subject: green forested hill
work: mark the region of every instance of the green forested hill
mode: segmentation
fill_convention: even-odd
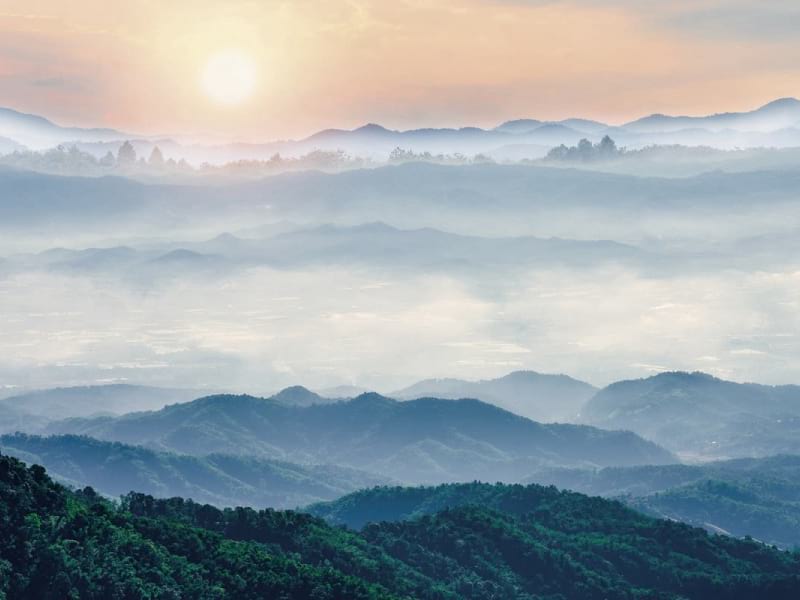
[[[762,541],[788,548],[800,547],[800,456],[781,455],[763,458],[752,458],[713,462],[700,465],[672,465],[607,468],[598,470],[552,469],[535,473],[527,481],[570,489],[586,494],[620,498],[631,506],[653,515],[678,520],[717,531],[725,531],[737,536],[749,535]]]
[[[234,542],[221,534],[164,518],[138,517],[99,498],[91,489],[74,494],[49,479],[43,468],[37,465],[27,469],[17,460],[3,456],[0,461],[0,597],[10,600],[115,599],[165,599],[360,598],[390,598],[397,597],[363,580],[324,566],[314,566],[277,549],[252,542]],[[215,514],[216,509],[207,506],[204,515]]]
[[[736,600],[748,598],[794,599],[800,591],[800,556],[779,551],[756,542],[716,536],[682,524],[648,518],[615,502],[537,486],[472,485],[429,488],[434,495],[458,487],[492,501],[483,506],[468,504],[409,521],[368,525],[360,532],[334,527],[311,515],[289,511],[216,508],[179,499],[159,500],[140,494],[129,494],[119,506],[108,503],[90,489],[74,493],[51,481],[41,466],[26,467],[14,458],[2,456],[0,468],[0,596],[9,600],[78,598],[313,599],[403,598],[408,599],[599,599],[672,598]],[[383,488],[386,503],[403,490]]]

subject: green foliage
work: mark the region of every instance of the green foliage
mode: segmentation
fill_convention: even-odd
[[[359,532],[329,525],[319,517],[297,512],[240,508],[223,510],[181,499],[159,500],[143,494],[129,493],[118,506],[101,498],[90,488],[74,493],[51,481],[41,466],[28,467],[4,455],[0,459],[0,596],[9,599],[103,598],[194,599],[406,599],[439,600],[503,598],[533,600],[715,598],[730,600],[759,597],[781,600],[798,596],[800,557],[751,541],[709,535],[701,529],[646,517],[618,503],[537,486],[469,484],[417,489],[383,488],[358,494],[363,506],[379,501],[387,511],[395,499],[403,512],[421,502],[436,512],[413,520],[369,524]],[[438,509],[455,501],[463,503],[457,507]]]
[[[42,467],[35,465],[27,469],[17,459],[0,456],[0,571],[3,575],[0,591],[7,599],[120,598],[242,598],[388,598],[394,596],[379,587],[321,564],[316,566],[301,561],[294,555],[260,543],[227,539],[220,533],[186,524],[174,514],[175,519],[134,515],[126,509],[143,504],[128,500],[119,508],[102,499],[90,488],[74,494],[49,479]],[[210,506],[192,505],[203,515],[218,512]]]
[[[532,482],[550,484],[588,494],[619,498],[636,509],[657,516],[678,520],[715,531],[723,531],[739,537],[749,535],[764,542],[787,548],[800,547],[800,456],[781,455],[765,458],[749,458],[695,465],[675,465],[610,468],[598,470],[554,469],[537,472],[528,479]]]

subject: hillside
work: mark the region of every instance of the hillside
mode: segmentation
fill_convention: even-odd
[[[292,508],[323,500],[331,500],[358,489],[388,482],[388,478],[346,468],[329,465],[301,465],[280,461],[240,456],[212,455],[197,457],[158,452],[139,447],[75,436],[42,437],[19,434],[0,436],[0,451],[31,464],[41,464],[57,480],[79,488],[89,485],[104,495],[115,498],[133,490],[159,497],[180,496],[219,506],[243,506]]]
[[[12,257],[4,267],[13,273],[25,270],[53,272],[75,275],[123,276],[129,281],[155,280],[209,273],[220,275],[258,266],[281,268],[302,268],[339,265],[355,265],[412,273],[424,270],[442,273],[487,277],[499,273],[515,273],[543,264],[582,267],[588,264],[622,264],[640,268],[646,265],[669,263],[669,257],[653,255],[630,245],[611,242],[525,237],[491,238],[457,235],[429,228],[413,230],[398,229],[382,223],[370,223],[351,227],[326,226],[299,230],[259,239],[245,239],[227,233],[204,242],[175,242],[141,248],[126,246],[72,250],[56,248],[39,253]],[[542,387],[547,376],[557,383],[556,376],[541,375]]]
[[[10,600],[26,598],[190,597],[200,599],[313,598],[453,600],[457,598],[527,600],[543,598],[628,600],[633,597],[648,598],[729,599],[765,596],[775,600],[794,598],[800,586],[800,557],[754,543],[715,536],[684,525],[648,518],[612,502],[535,486],[493,486],[498,496],[507,496],[507,512],[472,505],[443,511],[414,521],[373,525],[358,533],[326,525],[321,519],[299,513],[239,509],[223,511],[179,499],[159,500],[137,493],[125,497],[120,508],[103,501],[91,489],[75,494],[52,482],[39,465],[27,469],[13,458],[0,456],[0,510],[4,525],[0,532],[0,593]]]
[[[0,434],[9,432],[24,431],[36,432],[44,428],[50,421],[46,418],[28,413],[18,408],[0,403]]]
[[[719,459],[750,456],[759,457],[783,453],[800,455],[800,385],[770,386],[726,381],[701,373],[660,373],[645,379],[617,382],[601,390],[587,403],[582,412],[582,422],[605,428],[631,430],[689,458],[698,457]]]
[[[430,397],[455,399],[466,398],[473,398],[496,405],[515,413],[537,421],[546,422],[567,422],[574,421],[583,405],[597,390],[591,385],[564,375],[543,374],[532,371],[517,371],[500,378],[477,381],[468,381],[457,379],[434,379],[424,380],[391,394],[394,398],[407,399]]]
[[[107,414],[121,415],[125,413],[150,410],[157,410],[169,404],[186,402],[204,394],[200,390],[178,389],[122,384],[57,388],[30,392],[13,396],[0,400],[0,406],[10,407],[51,420]]]
[[[715,531],[724,531],[739,537],[749,535],[757,539],[786,548],[800,547],[800,456],[774,456],[766,458],[729,460],[698,465],[676,465],[609,468],[593,471],[570,469],[543,470],[532,475],[526,481],[568,489],[587,494],[618,498],[637,509],[653,515],[678,520]]]
[[[28,147],[38,149],[50,148],[66,142],[112,140],[120,140],[136,136],[111,129],[99,128],[91,128],[63,127],[41,116],[24,113],[8,108],[0,107],[0,133]]]
[[[336,398],[323,397],[322,395],[313,392],[302,386],[292,386],[282,390],[271,397],[271,399],[288,406],[309,406],[317,404],[336,402]]]
[[[672,132],[688,129],[705,129],[711,131],[733,130],[740,131],[757,131],[768,132],[800,126],[800,100],[793,98],[780,98],[751,111],[722,113],[711,115],[694,117],[684,116],[671,116],[660,114],[651,115],[626,124],[622,126],[626,130],[638,132]]]
[[[153,234],[204,224],[221,233],[263,222],[262,198],[270,198],[270,219],[314,223],[367,223],[379,221],[407,229],[429,227],[478,235],[530,235],[576,238],[576,223],[564,221],[566,213],[580,209],[596,220],[591,229],[595,239],[627,239],[617,220],[623,215],[632,226],[655,215],[670,214],[692,219],[710,208],[719,209],[721,203],[736,214],[767,206],[778,208],[780,204],[794,198],[800,177],[794,168],[743,173],[712,173],[684,178],[641,177],[523,165],[486,164],[459,166],[413,163],[350,171],[334,174],[307,172],[278,175],[249,183],[208,186],[170,185],[145,185],[118,177],[61,177],[0,168],[0,184],[8,193],[0,199],[0,229],[15,232],[67,231],[74,236],[78,224],[88,228],[80,233],[106,233],[109,224],[124,225],[122,232],[140,227],[151,228]]]
[[[476,400],[445,400],[429,398],[410,401],[397,401],[374,394],[364,394],[349,401],[302,407],[250,396],[211,396],[149,413],[126,415],[118,418],[74,419],[52,424],[47,432],[84,434],[97,438],[197,455],[212,453],[247,454],[297,462],[334,463],[390,476],[398,481],[418,483],[482,479],[514,481],[543,466],[597,466],[670,463],[676,459],[663,449],[628,432],[605,431],[585,426],[540,424]]]

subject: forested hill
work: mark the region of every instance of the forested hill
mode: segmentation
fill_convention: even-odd
[[[445,400],[430,398],[401,402],[372,393],[348,401],[307,406],[288,406],[282,402],[249,396],[218,395],[166,407],[160,411],[127,415],[118,418],[74,419],[51,425],[49,433],[70,433],[196,455],[212,453],[247,454],[299,462],[330,463],[372,471],[408,483],[437,483],[445,481],[496,480],[516,481],[543,466],[598,466],[671,463],[677,459],[664,449],[627,431],[606,431],[586,426],[538,423],[477,400]]]
[[[794,599],[800,591],[800,555],[781,552],[758,543],[717,536],[677,523],[653,519],[629,510],[618,503],[538,486],[486,486],[485,494],[507,499],[484,506],[469,505],[445,510],[410,521],[369,525],[359,532],[327,525],[322,519],[302,513],[240,508],[223,510],[178,499],[158,500],[139,494],[129,494],[118,507],[100,498],[90,488],[76,494],[51,481],[41,466],[26,467],[14,458],[1,456],[0,467],[0,595],[8,600],[81,598],[304,599],[489,599],[532,600],[537,598],[631,600],[635,598],[746,599],[761,597],[773,600]]]
[[[800,547],[800,456],[783,455],[764,458],[750,458],[706,463],[698,465],[673,465],[609,468],[599,470],[555,469],[538,472],[529,477],[528,482],[553,485],[586,494],[620,498],[630,506],[652,515],[681,521],[738,536],[749,535],[759,540],[787,548]]]

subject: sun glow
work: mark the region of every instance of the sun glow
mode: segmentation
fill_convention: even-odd
[[[225,50],[211,56],[202,71],[201,82],[203,90],[210,99],[219,104],[230,106],[240,105],[251,97],[255,89],[257,81],[257,67],[255,61],[248,55],[238,50]]]

